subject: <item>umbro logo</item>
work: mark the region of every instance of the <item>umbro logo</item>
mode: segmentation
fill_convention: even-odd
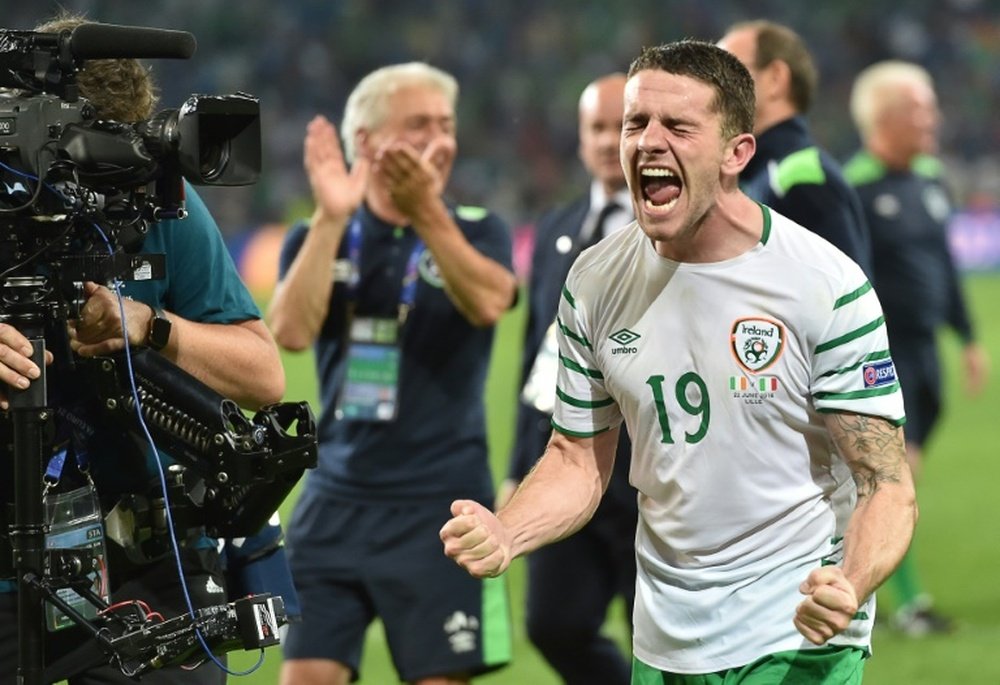
[[[640,335],[626,328],[623,328],[609,336],[610,339],[621,345],[626,346],[638,339]]]
[[[621,346],[611,349],[612,355],[625,354],[634,354],[638,352],[637,348],[630,345],[641,337],[640,334],[634,332],[626,328],[622,328],[609,336],[612,341]]]

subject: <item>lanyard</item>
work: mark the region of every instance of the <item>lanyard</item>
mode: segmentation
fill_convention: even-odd
[[[404,323],[409,311],[414,306],[419,271],[418,267],[420,258],[424,250],[424,246],[421,239],[417,238],[408,259],[402,282],[399,304],[399,314],[400,324]],[[362,227],[360,220],[356,215],[348,228],[348,258],[352,266],[348,286],[351,300],[356,300],[358,286],[360,282],[361,260]]]
[[[51,487],[58,484],[61,479],[62,473],[69,450],[69,447],[64,447],[51,457],[47,465],[44,478],[45,486],[46,490]],[[81,449],[74,449],[75,456],[79,471],[82,474],[89,480],[89,459],[85,450]]]

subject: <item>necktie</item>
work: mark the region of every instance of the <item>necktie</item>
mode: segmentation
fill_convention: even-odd
[[[594,223],[593,229],[583,245],[581,249],[585,249],[590,247],[597,243],[604,235],[604,225],[609,215],[620,209],[620,206],[613,200],[606,203],[599,212]]]

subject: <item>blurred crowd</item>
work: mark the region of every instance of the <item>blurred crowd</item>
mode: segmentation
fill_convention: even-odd
[[[300,161],[305,123],[317,112],[336,118],[352,85],[372,68],[395,62],[423,59],[456,75],[462,90],[459,102],[459,159],[450,190],[457,200],[493,207],[514,227],[531,222],[541,209],[579,189],[584,173],[576,159],[576,99],[583,86],[596,75],[627,67],[641,46],[687,37],[717,40],[726,26],[739,19],[770,17],[793,27],[806,39],[821,68],[821,96],[810,117],[818,141],[843,160],[858,144],[846,107],[851,80],[860,69],[876,60],[898,56],[928,67],[936,79],[944,115],[943,150],[961,206],[1000,206],[1000,71],[1000,3],[996,0],[838,0],[832,3],[777,0],[649,1],[527,0],[434,2],[430,0],[245,0],[235,3],[218,0],[168,0],[157,3],[134,3],[121,0],[48,0],[5,7],[3,27],[25,30],[61,7],[100,21],[185,30],[195,34],[199,48],[191,61],[157,60],[151,63],[162,85],[161,108],[176,107],[191,93],[251,92],[261,98],[265,170],[261,183],[251,188],[206,191],[205,196],[224,231],[232,235],[266,224],[285,222],[308,212],[308,188]]]

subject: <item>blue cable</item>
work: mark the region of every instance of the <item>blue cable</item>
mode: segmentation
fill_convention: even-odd
[[[116,279],[112,285],[117,297],[119,308],[130,387],[138,420],[148,443],[154,455],[164,501],[167,523],[171,545],[183,595],[197,637],[207,657],[219,668],[231,676],[246,676],[258,670],[263,663],[265,655],[262,647],[257,663],[245,671],[232,671],[214,655],[204,638],[196,623],[197,619],[184,574],[181,557],[173,523],[167,483],[160,454],[145,422],[142,413],[142,408],[136,384],[128,335],[126,315],[124,308],[124,298],[121,292],[121,281]],[[108,248],[110,255],[114,253],[109,240],[98,224],[93,225]]]

